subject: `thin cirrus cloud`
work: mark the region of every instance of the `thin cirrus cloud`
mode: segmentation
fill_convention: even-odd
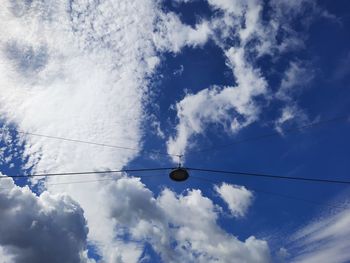
[[[318,262],[341,263],[349,262],[350,258],[349,246],[350,242],[349,233],[350,235],[350,215],[348,207],[340,211],[334,212],[332,214],[315,219],[304,227],[300,229],[290,238],[291,244],[289,250],[297,251],[293,256],[288,259],[290,262],[297,263],[314,263]]]
[[[288,66],[283,75],[278,92],[275,95],[276,99],[284,102],[285,103],[283,107],[280,112],[280,116],[275,122],[275,127],[278,132],[283,133],[283,128],[286,123],[294,122],[301,126],[308,122],[309,118],[307,114],[297,103],[297,98],[304,90],[308,88],[314,78],[314,72],[309,65],[304,65],[306,64],[299,61],[291,61]]]

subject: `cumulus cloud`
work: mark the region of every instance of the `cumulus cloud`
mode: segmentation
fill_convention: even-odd
[[[313,263],[319,262],[340,263],[350,262],[350,253],[349,249],[350,239],[350,210],[348,209],[323,217],[312,222],[301,229],[294,234],[291,239],[293,245],[288,250],[297,251],[294,256],[290,259],[290,262],[300,263],[304,262]]]
[[[5,259],[9,262],[23,263],[56,262],[92,262],[86,257],[87,237],[88,229],[82,208],[74,201],[66,195],[51,195],[46,192],[37,197],[28,187],[21,188],[15,185],[11,178],[1,179],[0,198],[0,218],[1,222],[0,229],[0,255],[2,255],[1,262]]]
[[[210,199],[202,195],[201,190],[187,190],[184,194],[178,195],[168,189],[164,189],[157,197],[137,179],[122,178],[118,180],[116,184],[110,186],[108,193],[115,201],[110,215],[114,220],[117,238],[121,239],[128,235],[131,240],[146,241],[158,252],[164,262],[231,262],[233,257],[240,262],[270,262],[270,252],[266,241],[260,240],[252,236],[243,241],[221,229],[217,222],[221,210]]]
[[[230,211],[233,216],[237,217],[241,217],[245,216],[247,212],[249,207],[251,206],[253,199],[253,193],[245,188],[244,186],[233,185],[225,183],[223,183],[219,186],[215,186],[215,190],[225,202],[227,204]]]

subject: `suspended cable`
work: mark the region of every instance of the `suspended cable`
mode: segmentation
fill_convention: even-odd
[[[203,172],[217,173],[233,175],[250,176],[273,179],[288,180],[304,181],[325,183],[344,184],[350,184],[350,181],[335,180],[329,179],[313,178],[303,177],[281,176],[268,174],[233,171],[219,170],[199,168],[188,167],[185,169],[189,170]],[[0,176],[0,180],[1,179],[9,177],[14,178],[21,178],[42,177],[65,176],[79,175],[94,174],[107,174],[111,173],[134,172],[162,171],[168,170],[179,169],[176,167],[167,167],[165,168],[153,168],[131,169],[112,170],[100,171],[93,171],[73,172],[51,173],[42,173],[25,175],[7,176]]]
[[[350,181],[346,181],[329,179],[311,178],[305,177],[301,177],[283,176],[267,174],[259,173],[242,172],[236,171],[215,170],[213,169],[193,168],[187,167],[186,169],[194,171],[204,172],[217,173],[232,175],[251,176],[257,177],[274,179],[289,180],[303,181],[316,182],[322,183],[343,184],[350,184]]]
[[[142,150],[130,147],[127,147],[118,145],[114,145],[83,140],[73,139],[64,137],[48,135],[36,133],[20,131],[16,133],[32,136],[42,137],[45,138],[65,141],[70,142],[86,144],[117,149],[136,151],[146,152],[155,154],[159,155],[172,156],[180,157],[180,154],[174,154],[160,151],[156,150]],[[233,142],[228,144],[215,146],[199,150],[191,151],[195,153],[198,152],[203,152],[225,148],[238,144],[246,142],[258,140],[280,135],[280,133],[276,131],[276,132],[269,133],[247,138]],[[300,127],[288,129],[284,130],[284,134],[303,130],[309,128],[319,126],[333,122],[341,121],[349,118],[349,116],[341,116],[338,117],[305,125]]]
[[[154,168],[134,169],[128,169],[116,170],[96,171],[92,171],[76,172],[72,172],[52,173],[47,173],[31,174],[27,175],[5,176],[0,176],[0,179],[9,178],[25,178],[40,177],[44,177],[65,176],[79,175],[96,174],[101,174],[120,173],[126,172],[128,173],[133,172],[137,172],[158,171],[171,170],[175,168],[170,167],[172,168]]]
[[[93,183],[109,181],[114,181],[122,178],[110,177],[112,178],[96,179],[88,180],[70,181],[54,183],[45,183],[45,186],[54,186],[67,185],[82,184],[89,183]],[[128,177],[126,178],[138,177],[143,179],[145,178],[160,177],[160,176],[164,177],[164,176],[163,172],[162,174],[140,175],[132,176],[133,177]],[[5,190],[9,188],[2,187],[0,190]],[[27,185],[28,184],[24,185],[27,186]],[[22,185],[21,187],[23,187]]]
[[[344,209],[348,209],[348,207],[344,206],[332,205],[321,203],[311,200],[298,197],[284,194],[273,192],[263,190],[255,188],[248,187],[253,191],[259,193],[276,196],[288,199],[299,201],[303,202],[308,203],[319,206],[326,206],[331,208]],[[221,182],[217,181],[201,177],[191,176],[191,178],[198,180],[215,184],[219,184],[223,182]]]
[[[59,140],[70,142],[86,144],[104,147],[119,149],[135,151],[138,151],[151,153],[159,155],[174,156],[180,156],[177,154],[172,154],[155,150],[142,150],[130,147],[126,147],[117,145],[115,145],[100,143],[89,141],[74,139],[56,136],[47,135],[43,134],[28,132],[21,131],[17,131],[17,133],[32,136],[42,137],[45,138]]]
[[[132,172],[141,172],[154,171],[171,170],[176,168],[148,168],[146,169],[135,169],[113,170],[105,171],[83,172],[56,173],[44,174],[21,175],[17,176],[0,176],[0,179],[9,178],[21,178],[40,177],[59,176],[72,175],[95,174],[107,174],[111,173]],[[323,206],[328,206],[336,208],[347,209],[347,207],[329,205],[316,202],[312,200],[305,199],[293,196],[257,189],[253,187],[252,191],[278,196],[285,198],[297,200]],[[67,182],[51,183],[45,185],[52,186],[58,185],[77,184],[92,183],[96,182],[109,181],[115,180],[117,178],[103,178],[105,179],[84,180]],[[210,172],[231,174],[248,175],[261,176],[265,177],[267,174],[257,174],[237,172],[226,171],[216,170],[200,169],[196,168],[186,168],[189,170]],[[325,182],[329,184],[330,180],[316,179],[310,178],[288,177],[276,176],[268,175],[269,178],[288,179],[299,180],[303,180],[321,182]],[[206,178],[191,175],[190,179],[191,178],[212,183],[217,184],[222,183],[222,182]],[[164,176],[163,174],[154,174],[150,175],[138,175],[134,177],[148,178],[149,177]],[[336,181],[332,180],[331,182],[342,183],[350,184],[350,182],[346,181]],[[1,189],[7,189],[5,188],[0,188]]]
[[[114,181],[119,179],[121,178],[112,177],[111,178],[97,179],[86,180],[72,181],[63,182],[55,183],[45,183],[45,186],[53,186],[68,185],[79,184],[92,183],[110,181]],[[165,175],[163,174],[154,174],[150,175],[140,175],[134,176],[132,177],[148,178],[163,176]],[[4,188],[0,188],[1,190],[9,188]],[[127,177],[130,178],[132,178],[131,177]]]
[[[193,153],[197,153],[228,148],[234,145],[252,141],[256,141],[258,140],[265,139],[276,136],[281,135],[281,133],[277,131],[273,132],[245,138],[240,140],[238,140],[234,141],[234,142],[223,145],[219,145],[207,148],[191,151]],[[324,125],[331,123],[343,121],[349,119],[349,118],[348,114],[347,116],[340,116],[326,120],[315,122],[309,124],[294,128],[285,129],[282,134],[287,134],[289,133],[301,131],[307,129],[316,127]]]

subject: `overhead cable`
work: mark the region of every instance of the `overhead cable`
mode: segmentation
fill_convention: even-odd
[[[117,149],[125,150],[138,151],[156,154],[158,155],[173,156],[180,157],[182,154],[176,154],[155,150],[142,150],[135,148],[117,145],[108,144],[104,143],[100,143],[91,141],[75,139],[57,136],[55,136],[31,132],[17,131],[17,133],[32,136],[42,137],[45,138],[65,141],[70,142],[86,144]],[[235,141],[224,145],[219,145],[207,148],[192,151],[190,152],[196,153],[209,151],[213,150],[217,150],[230,147],[234,145],[246,142],[259,140],[264,139],[275,136],[280,135],[280,132],[273,132],[264,134]],[[334,118],[326,120],[315,122],[295,128],[286,129],[282,132],[285,134],[299,131],[327,124],[334,122],[337,122],[349,119],[349,116],[339,116]]]
[[[111,148],[126,150],[136,151],[145,152],[151,153],[159,155],[174,156],[180,156],[177,154],[173,154],[160,151],[156,150],[142,150],[135,148],[122,146],[118,145],[114,145],[90,141],[74,139],[64,137],[54,136],[36,133],[20,131],[17,131],[17,133],[32,136],[42,137],[45,138],[59,140],[70,142],[86,144]]]
[[[92,171],[72,172],[52,173],[44,173],[32,174],[24,175],[4,176],[0,176],[0,179],[9,178],[7,177],[14,178],[25,178],[40,177],[44,177],[65,176],[81,175],[92,174],[105,174],[129,172],[138,172],[159,171],[175,169],[172,167],[170,168],[152,168],[132,169],[111,170],[99,171]]]
[[[321,183],[340,184],[350,184],[350,181],[337,180],[329,179],[314,178],[306,177],[301,177],[283,176],[275,175],[260,173],[255,173],[245,172],[235,171],[219,170],[211,169],[197,168],[187,167],[186,169],[194,171],[205,172],[215,173],[219,173],[229,175],[230,175],[251,176],[265,178],[273,179],[288,180],[302,181],[317,182]]]
[[[303,177],[282,176],[269,174],[234,171],[220,170],[200,168],[186,167],[185,169],[192,171],[204,172],[215,173],[219,173],[229,175],[251,176],[263,178],[283,180],[287,180],[304,181],[324,183],[337,184],[350,184],[350,181],[338,180],[317,178]],[[152,168],[130,169],[113,170],[97,171],[91,171],[73,172],[51,173],[41,173],[24,175],[6,176],[0,176],[0,180],[1,179],[9,177],[14,178],[21,178],[42,177],[65,176],[79,175],[94,174],[108,174],[112,173],[133,172],[138,172],[161,171],[177,169],[174,167],[167,167],[165,168]]]

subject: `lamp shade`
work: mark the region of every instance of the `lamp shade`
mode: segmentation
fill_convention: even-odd
[[[189,175],[186,169],[184,168],[177,168],[173,170],[172,170],[169,175],[170,178],[175,181],[179,182],[184,181],[188,179]]]

